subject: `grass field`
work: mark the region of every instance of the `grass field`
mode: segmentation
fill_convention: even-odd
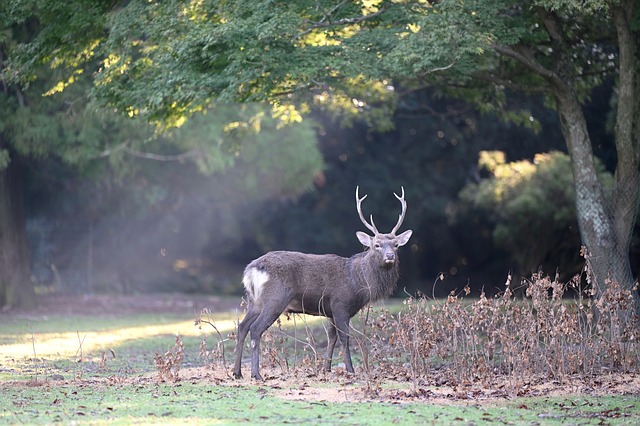
[[[315,372],[304,363],[312,352],[310,338],[323,346],[321,323],[298,318],[296,331],[291,329],[292,321],[281,321],[287,337],[282,342],[275,333],[265,347],[277,352],[270,360],[265,356],[264,376],[268,379],[260,384],[250,379],[234,380],[229,377],[234,341],[226,341],[223,361],[217,343],[234,330],[240,311],[231,300],[216,304],[205,318],[215,324],[219,335],[209,324],[193,325],[204,299],[193,298],[186,304],[182,296],[170,296],[174,303],[156,303],[159,309],[122,309],[115,298],[100,309],[91,309],[90,302],[83,301],[84,309],[62,311],[59,306],[43,307],[37,312],[18,312],[0,316],[0,424],[276,424],[313,422],[323,424],[477,424],[494,422],[505,424],[640,424],[640,380],[636,374],[611,374],[573,382],[571,378],[558,382],[527,380],[520,391],[508,390],[504,383],[488,387],[480,384],[444,383],[426,376],[420,378],[418,387],[406,375],[364,371],[361,351],[357,351],[355,376],[347,375],[336,359],[333,373]],[[178,352],[180,356],[178,380],[160,380],[156,357],[167,359]],[[206,333],[208,353],[204,354],[201,344]],[[176,335],[181,335],[182,347],[175,347]],[[139,300],[146,305],[154,305],[148,300]]]

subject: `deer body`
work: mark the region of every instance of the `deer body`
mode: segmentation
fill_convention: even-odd
[[[366,304],[391,296],[396,287],[399,276],[397,249],[408,242],[412,230],[396,236],[395,232],[402,222],[407,207],[403,197],[397,197],[403,204],[403,212],[397,225],[390,234],[379,234],[371,217],[371,226],[364,219],[359,205],[366,196],[360,199],[356,190],[358,212],[365,225],[375,233],[373,237],[361,232],[355,233],[361,243],[370,249],[347,258],[331,254],[320,255],[286,251],[271,251],[251,262],[245,269],[243,282],[248,299],[248,308],[245,317],[238,327],[234,376],[240,379],[243,344],[247,334],[251,334],[251,377],[262,381],[259,371],[260,339],[265,330],[273,324],[282,313],[304,313],[328,318],[328,338],[326,370],[331,370],[331,360],[338,337],[344,349],[345,365],[348,372],[354,372],[349,349],[349,321]]]

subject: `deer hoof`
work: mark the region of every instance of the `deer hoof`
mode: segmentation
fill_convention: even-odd
[[[264,381],[264,380],[260,374],[258,373],[254,374],[252,374],[252,378],[256,380],[257,381]]]
[[[242,376],[241,372],[234,372],[233,375],[235,379],[242,379],[243,376]]]

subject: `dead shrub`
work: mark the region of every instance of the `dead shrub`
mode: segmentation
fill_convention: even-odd
[[[477,297],[471,297],[468,286],[459,293],[453,292],[445,299],[434,299],[421,295],[406,298],[399,312],[391,313],[387,308],[369,308],[361,311],[352,330],[352,351],[360,357],[359,376],[365,380],[368,391],[375,392],[381,380],[408,380],[416,393],[425,385],[504,387],[511,392],[517,392],[524,384],[542,381],[556,381],[564,383],[579,375],[583,379],[606,373],[636,371],[640,358],[636,321],[626,321],[625,317],[633,308],[633,294],[610,280],[601,295],[596,297],[583,273],[566,283],[540,273],[534,274],[513,290],[510,276],[502,293],[489,297],[483,292]],[[263,337],[262,360],[265,366],[288,375],[327,377],[323,373],[326,337],[322,337],[321,328],[311,326],[303,320],[303,325],[287,331],[278,320]],[[334,361],[334,367],[343,359],[340,353]],[[219,349],[216,356],[224,358],[224,349]],[[341,376],[343,369],[334,368],[334,374]],[[219,345],[234,338],[224,339],[219,335]]]
[[[176,337],[174,346],[171,348],[163,355],[156,353],[154,359],[154,363],[158,372],[160,382],[161,381],[179,381],[179,376],[178,374],[184,358],[184,344],[179,334]]]
[[[609,281],[601,297],[593,299],[589,290],[580,289],[580,276],[565,284],[539,273],[523,283],[524,291],[520,297],[514,295],[508,278],[505,290],[499,295],[489,298],[482,292],[479,299],[466,300],[462,295],[451,293],[445,301],[430,300],[424,297],[407,299],[402,310],[397,316],[384,320],[393,325],[381,328],[381,340],[398,348],[397,353],[402,353],[414,384],[433,375],[434,370],[439,372],[439,379],[453,385],[478,383],[484,386],[491,386],[508,379],[509,387],[518,388],[525,381],[544,379],[563,381],[576,375],[589,376],[614,371],[634,371],[640,360],[635,321],[622,321],[622,316],[633,308],[632,293]],[[573,298],[567,298],[567,290],[573,291]],[[388,338],[383,336],[385,330],[391,330]]]

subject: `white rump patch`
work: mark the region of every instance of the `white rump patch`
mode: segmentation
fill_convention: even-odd
[[[249,296],[252,300],[256,300],[260,297],[264,284],[269,280],[269,276],[267,272],[260,270],[256,268],[249,268],[245,273],[243,279],[243,285]]]

